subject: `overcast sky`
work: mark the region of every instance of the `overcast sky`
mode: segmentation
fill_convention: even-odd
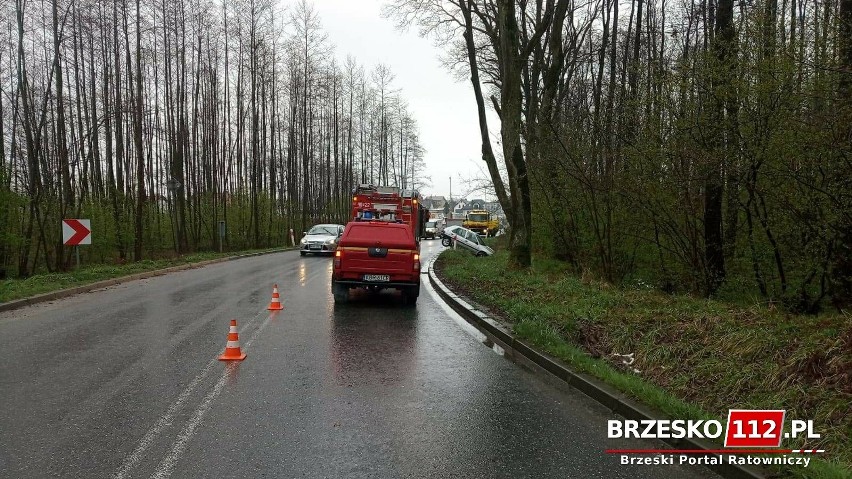
[[[335,46],[336,57],[342,62],[349,53],[369,72],[378,62],[387,65],[395,75],[394,87],[399,89],[419,127],[421,143],[426,151],[427,174],[432,180],[432,186],[421,193],[448,196],[450,192],[450,177],[452,177],[452,193],[455,198],[471,189],[466,180],[488,174],[482,161],[475,101],[469,81],[456,81],[452,74],[440,63],[441,50],[430,39],[420,37],[416,27],[403,31],[397,30],[392,20],[381,17],[382,0],[312,0],[329,39]],[[296,0],[280,0],[286,4],[293,4]]]

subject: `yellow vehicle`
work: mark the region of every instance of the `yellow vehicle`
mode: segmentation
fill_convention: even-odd
[[[499,228],[499,222],[496,217],[486,210],[471,210],[466,213],[462,226],[481,235],[490,236],[494,236],[497,232]]]

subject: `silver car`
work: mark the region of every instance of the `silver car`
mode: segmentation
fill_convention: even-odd
[[[442,232],[444,228],[444,219],[430,219],[425,225],[423,236],[423,238],[434,239],[440,237]]]
[[[472,231],[460,226],[449,226],[443,230],[441,234],[443,246],[451,246],[454,242],[457,246],[470,251],[476,256],[488,256],[493,255],[494,251],[489,247],[483,244],[479,235]]]
[[[300,242],[300,255],[304,256],[309,253],[333,255],[337,246],[337,242],[345,227],[338,224],[320,224],[313,226],[309,231],[302,233],[305,235]]]

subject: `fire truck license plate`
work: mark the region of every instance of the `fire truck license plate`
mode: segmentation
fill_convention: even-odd
[[[390,278],[389,275],[364,275],[363,278],[364,281],[375,282],[388,282]]]

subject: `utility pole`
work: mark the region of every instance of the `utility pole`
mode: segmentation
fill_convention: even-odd
[[[450,212],[449,214],[451,220],[452,218],[452,213],[454,208],[452,204],[452,176],[450,176],[449,179],[449,201],[451,206],[450,207]]]

